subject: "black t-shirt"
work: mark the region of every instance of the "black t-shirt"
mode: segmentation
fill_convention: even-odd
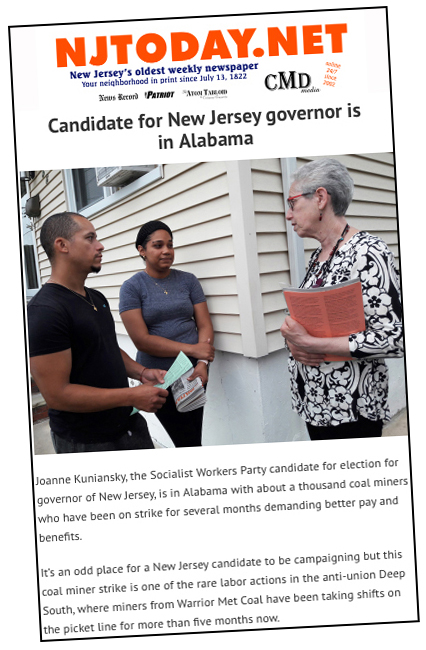
[[[70,383],[102,388],[125,388],[129,385],[123,360],[118,346],[113,318],[106,298],[99,292],[93,289],[87,290],[97,309],[96,312],[90,303],[61,285],[50,283],[44,285],[28,304],[28,316],[30,357],[40,356],[71,349],[72,357],[72,366],[70,376]],[[78,413],[49,409],[49,416],[52,430],[59,436],[83,442],[94,442],[114,439],[126,431],[131,407],[120,407],[103,411],[84,413]]]

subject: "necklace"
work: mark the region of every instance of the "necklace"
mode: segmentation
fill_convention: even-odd
[[[145,270],[144,270],[146,274],[154,283],[164,294],[168,295],[168,293],[167,289],[157,283],[153,277],[149,275],[145,268]],[[165,278],[163,280],[164,282],[169,280],[170,276],[170,272],[169,275]]]
[[[84,287],[87,294],[89,298],[89,300],[87,300],[84,296],[77,292],[64,285],[62,285],[58,283],[52,282],[48,282],[51,284],[57,284],[58,286],[62,286],[75,295],[81,298],[86,303],[91,305],[96,312],[97,308],[94,303],[89,291],[87,287]]]
[[[319,267],[318,259],[322,249],[318,249],[316,254],[309,266],[306,274],[300,288],[303,288],[311,274],[315,274],[316,280],[312,287],[317,288],[321,287],[324,283],[324,279],[328,273],[331,265],[331,262],[337,250],[340,243],[344,238],[350,228],[349,224],[346,224],[341,234],[333,248],[328,258],[318,270],[316,275],[315,270],[317,266]]]

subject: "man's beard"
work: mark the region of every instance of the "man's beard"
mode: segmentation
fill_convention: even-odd
[[[91,266],[91,271],[89,272],[95,273],[99,273],[101,269],[101,266]]]

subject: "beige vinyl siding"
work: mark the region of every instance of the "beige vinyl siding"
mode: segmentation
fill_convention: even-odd
[[[257,240],[259,273],[268,352],[283,348],[283,340],[279,332],[284,316],[284,305],[282,293],[279,282],[290,284],[289,263],[285,219],[285,212],[281,166],[280,159],[252,160],[251,166]]]
[[[364,154],[333,156],[344,164],[348,169],[354,181],[355,186],[353,200],[347,212],[347,218],[349,223],[360,230],[365,230],[383,239],[395,256],[397,266],[399,266],[398,231],[396,205],[394,164],[393,153],[380,153],[378,154]],[[306,239],[305,244],[306,262],[317,246],[317,242]],[[297,158],[297,168],[308,162],[319,157]]]
[[[34,221],[35,225],[36,245],[39,264],[41,282],[43,285],[50,275],[50,264],[44,251],[40,243],[40,228],[45,219],[51,215],[66,210],[66,202],[63,178],[61,170],[44,170],[42,171],[37,171],[35,177],[31,182],[30,187],[31,196],[40,195],[41,217]]]

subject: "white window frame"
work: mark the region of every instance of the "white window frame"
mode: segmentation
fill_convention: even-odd
[[[163,165],[158,165],[152,170],[125,186],[117,190],[112,187],[104,187],[104,198],[79,211],[77,209],[75,196],[74,181],[72,173],[72,169],[63,170],[64,183],[67,206],[70,212],[77,212],[88,219],[101,211],[126,198],[138,191],[160,179],[164,178]]]

